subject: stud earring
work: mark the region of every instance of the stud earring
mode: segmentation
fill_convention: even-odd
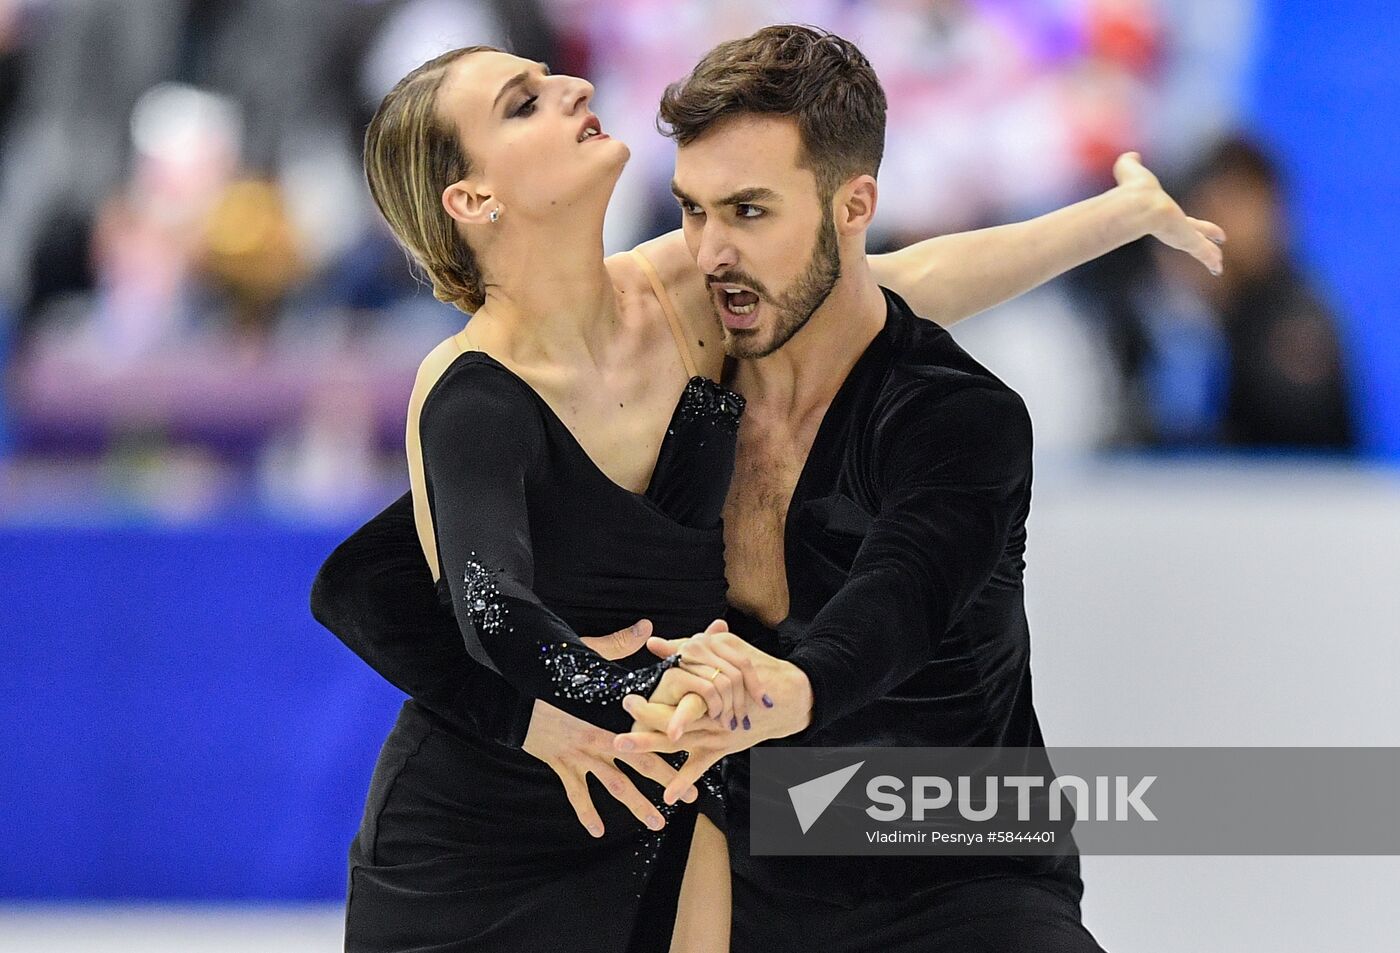
[[[500,208],[496,207],[491,210],[489,214],[489,221],[493,224],[498,222],[500,217]]]

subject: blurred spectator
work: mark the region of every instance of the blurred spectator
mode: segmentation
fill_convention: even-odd
[[[1127,442],[1171,447],[1220,445],[1255,448],[1354,450],[1356,435],[1336,319],[1291,255],[1280,173],[1261,147],[1237,135],[1215,144],[1176,190],[1189,213],[1221,224],[1227,235],[1224,275],[1215,279],[1171,251],[1144,242],[1089,268],[1080,286],[1090,306],[1103,312],[1131,396],[1122,430]]]
[[[1223,418],[1223,438],[1229,444],[1248,446],[1286,446],[1351,449],[1356,440],[1336,319],[1318,292],[1308,283],[1289,251],[1289,237],[1278,170],[1261,149],[1244,139],[1232,139],[1215,148],[1201,166],[1183,199],[1198,215],[1222,225],[1228,236],[1226,273],[1216,282],[1191,272],[1200,294],[1217,313],[1229,348],[1229,378]]]

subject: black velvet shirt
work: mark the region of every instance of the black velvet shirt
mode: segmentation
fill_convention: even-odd
[[[1043,740],[1031,699],[1030,644],[1023,594],[1024,551],[1031,492],[1032,426],[1021,398],[960,348],[942,327],[914,316],[902,299],[886,290],[887,320],[835,395],[816,436],[790,502],[784,540],[790,616],[774,629],[733,608],[727,617],[734,633],[803,669],[812,684],[813,721],[804,732],[771,743],[817,746],[1042,747]],[[1081,891],[1074,851],[1057,857],[750,857],[748,847],[748,757],[729,758],[731,856],[736,871],[759,887],[852,902],[986,876],[1033,875],[1076,897]]]

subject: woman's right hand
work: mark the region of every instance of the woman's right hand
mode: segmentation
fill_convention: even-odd
[[[648,752],[625,754],[613,749],[615,734],[577,718],[536,698],[523,748],[527,753],[547,764],[558,776],[581,824],[595,837],[601,837],[604,831],[603,823],[591,799],[586,776],[593,774],[616,800],[622,803],[645,825],[653,830],[661,830],[665,822],[659,811],[637,788],[633,781],[613,762],[622,760],[642,775],[665,787],[676,777],[677,770],[656,754]],[[691,803],[699,797],[693,784],[683,799]]]

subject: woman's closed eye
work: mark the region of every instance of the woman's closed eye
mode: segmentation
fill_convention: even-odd
[[[532,114],[535,110],[538,96],[530,96],[521,103],[512,114],[512,118],[519,117],[526,117]]]

